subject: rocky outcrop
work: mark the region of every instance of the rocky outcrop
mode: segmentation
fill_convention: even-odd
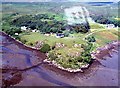
[[[35,48],[39,48],[39,49],[43,46],[44,42],[42,41],[37,41],[35,45]]]
[[[55,46],[55,48],[64,48],[65,46],[65,44],[61,43],[56,43]]]
[[[78,69],[66,68],[62,67],[61,65],[56,63],[56,61],[52,60],[54,61],[48,61],[50,60],[46,59],[42,62],[46,62],[49,63],[49,64],[54,66],[62,70],[73,73],[76,72],[82,72],[84,71],[80,68]],[[90,64],[82,66],[84,68],[88,67],[89,65]]]
[[[109,55],[111,58],[112,54],[111,56],[111,51],[113,51],[118,52],[115,50],[119,48],[117,47],[120,46],[120,41],[114,41],[102,47],[98,48],[97,49],[97,50],[92,52],[91,54],[93,59],[102,59],[104,56]]]

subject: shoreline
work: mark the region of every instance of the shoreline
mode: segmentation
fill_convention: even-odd
[[[112,57],[111,52],[111,51],[118,52],[118,50],[114,49],[120,46],[120,41],[114,41],[112,42],[111,42],[108,44],[101,47],[99,47],[95,50],[97,51],[92,51],[91,54],[93,60],[91,61],[96,60],[102,60],[105,56],[109,55],[107,56]],[[46,62],[50,64],[51,65],[55,66],[55,67],[60,69],[64,71],[70,72],[71,73],[84,72],[83,70],[85,69],[89,69],[89,67],[93,62],[82,66],[82,67],[78,69],[64,68],[58,64],[54,61],[50,61],[49,59],[45,59],[44,62]]]
[[[109,42],[111,43],[105,45],[101,47],[99,47],[95,50],[97,51],[92,51],[91,54],[94,60],[95,59],[97,60],[102,59],[107,55],[110,57],[112,57],[111,52],[111,51],[116,52],[118,52],[118,48],[120,45],[120,41],[116,40],[118,41]]]
[[[105,56],[108,55],[112,56],[110,54],[111,50],[115,49],[117,45],[118,47],[120,45],[120,41],[116,40],[118,41],[109,42],[111,43],[105,45],[101,47],[99,47],[95,50],[97,51],[92,51],[91,54],[93,60],[96,60],[101,59]],[[83,69],[88,69],[89,67],[92,63],[86,64],[81,66],[81,68],[77,69],[65,68],[61,66],[59,65],[61,64],[56,64],[58,63],[54,61],[50,61],[48,57],[47,59],[47,55],[45,53],[46,58],[43,59],[43,62],[47,62],[48,64],[53,66],[61,70],[66,71],[71,73],[82,72],[83,72]],[[27,47],[25,48],[33,49],[38,51],[40,49],[38,49],[34,47],[32,47],[22,43],[21,41],[17,40],[13,37],[9,35],[2,31],[1,33],[3,36],[3,34],[9,37],[19,44],[22,44],[20,45]]]
[[[21,41],[17,40],[13,37],[2,31],[1,32],[2,36],[4,34],[6,36],[8,36],[16,42],[17,42],[22,45],[26,47],[26,48],[35,49],[33,50],[38,50],[40,49],[30,46],[27,45],[22,43]]]

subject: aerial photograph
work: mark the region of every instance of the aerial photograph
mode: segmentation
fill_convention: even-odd
[[[0,4],[0,88],[33,88],[37,87],[40,88],[44,87],[53,88],[60,88],[58,87],[67,88],[120,88],[119,78],[120,74],[119,65],[120,35],[120,0],[2,0]]]

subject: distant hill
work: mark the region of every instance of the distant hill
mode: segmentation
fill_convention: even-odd
[[[113,2],[88,2],[88,4],[95,6],[101,6],[111,4],[115,3]]]

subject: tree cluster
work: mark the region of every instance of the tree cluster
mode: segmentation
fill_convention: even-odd
[[[102,24],[114,24],[116,28],[117,26],[120,27],[120,21],[118,20],[116,20],[110,17],[106,17],[102,15],[93,15],[91,16],[95,22]]]

